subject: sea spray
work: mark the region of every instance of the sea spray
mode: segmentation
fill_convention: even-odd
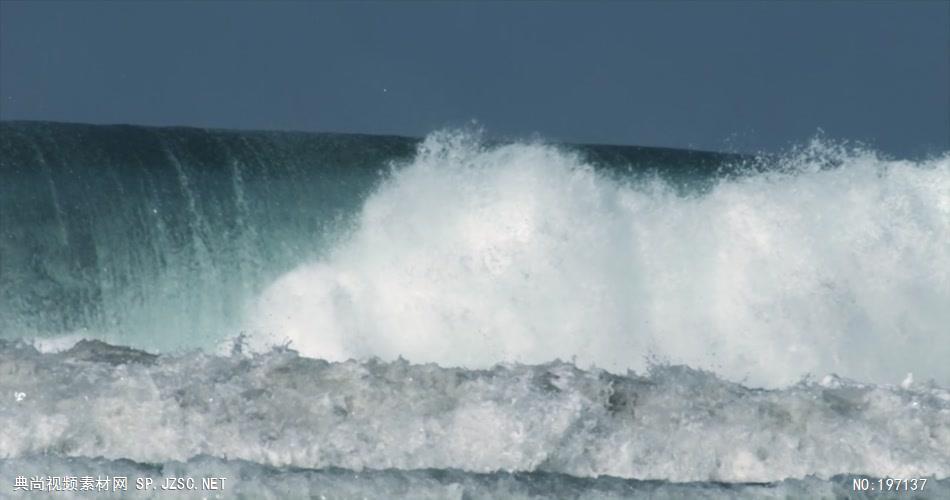
[[[397,170],[365,201],[352,234],[322,259],[305,264],[275,281],[248,315],[249,327],[269,342],[285,339],[306,355],[334,360],[375,356],[483,369],[501,361],[535,363],[566,358],[618,372],[644,369],[647,356],[705,369],[756,385],[778,386],[793,383],[808,374],[838,373],[862,380],[897,383],[911,370],[950,384],[950,307],[950,156],[919,162],[884,160],[873,153],[816,143],[757,172],[724,177],[707,190],[684,194],[658,178],[625,181],[603,174],[573,151],[536,142],[488,146],[461,132],[431,134],[412,161]]]

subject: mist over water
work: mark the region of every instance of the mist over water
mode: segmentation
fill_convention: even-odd
[[[372,356],[483,369],[503,360],[537,364],[558,358],[614,371],[643,370],[650,359],[702,368],[752,385],[783,386],[807,376],[831,373],[878,383],[898,383],[911,371],[918,379],[950,384],[950,206],[950,156],[918,162],[886,160],[869,151],[851,150],[817,142],[748,174],[721,176],[707,188],[686,193],[656,176],[621,177],[600,171],[571,150],[537,143],[486,146],[470,133],[440,132],[427,137],[413,160],[398,168],[366,199],[349,234],[322,258],[305,263],[274,281],[247,314],[247,325],[262,344],[286,341],[305,355],[334,360]]]

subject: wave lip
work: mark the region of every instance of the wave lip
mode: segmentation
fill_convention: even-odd
[[[44,354],[22,343],[0,342],[0,392],[6,400],[0,408],[0,428],[18,430],[0,435],[0,459],[15,460],[46,454],[61,457],[100,457],[150,463],[186,461],[201,454],[220,459],[237,459],[271,467],[370,469],[456,469],[477,474],[498,471],[555,473],[583,478],[605,475],[629,479],[673,481],[768,482],[811,476],[824,480],[844,473],[877,477],[948,477],[950,470],[950,391],[931,384],[908,384],[908,388],[868,385],[832,378],[820,382],[806,381],[781,390],[751,389],[684,366],[654,366],[647,375],[617,375],[558,362],[541,365],[499,365],[485,371],[373,360],[335,363],[301,357],[291,350],[274,350],[265,354],[214,356],[200,353],[152,356],[125,348],[85,340],[69,351]]]

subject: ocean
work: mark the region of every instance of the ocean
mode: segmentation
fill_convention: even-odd
[[[815,138],[780,154],[751,155],[626,146],[563,144],[538,139],[490,139],[478,128],[435,131],[425,138],[4,121],[0,126],[0,498],[37,495],[16,486],[35,478],[129,477],[129,490],[99,494],[146,498],[950,498],[950,153],[915,159],[893,159],[862,146]],[[55,490],[57,498],[90,498],[95,490]],[[201,482],[224,477],[222,490]]]

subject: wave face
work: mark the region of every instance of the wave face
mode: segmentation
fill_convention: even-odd
[[[332,498],[630,498],[861,498],[851,489],[853,477],[928,477],[935,499],[950,491],[950,219],[950,154],[921,161],[893,161],[869,152],[816,142],[780,157],[751,157],[647,148],[485,141],[473,132],[438,132],[421,141],[410,138],[17,122],[0,126],[0,476],[127,472],[129,476],[231,475],[233,496],[281,499],[303,491]]]
[[[74,334],[151,348],[206,347],[219,338],[237,334],[242,310],[262,285],[304,260],[316,257],[348,213],[358,210],[362,199],[375,184],[386,161],[412,155],[414,142],[404,138],[284,133],[244,133],[190,129],[4,122],[0,142],[0,233],[0,290],[0,326],[5,336]]]

